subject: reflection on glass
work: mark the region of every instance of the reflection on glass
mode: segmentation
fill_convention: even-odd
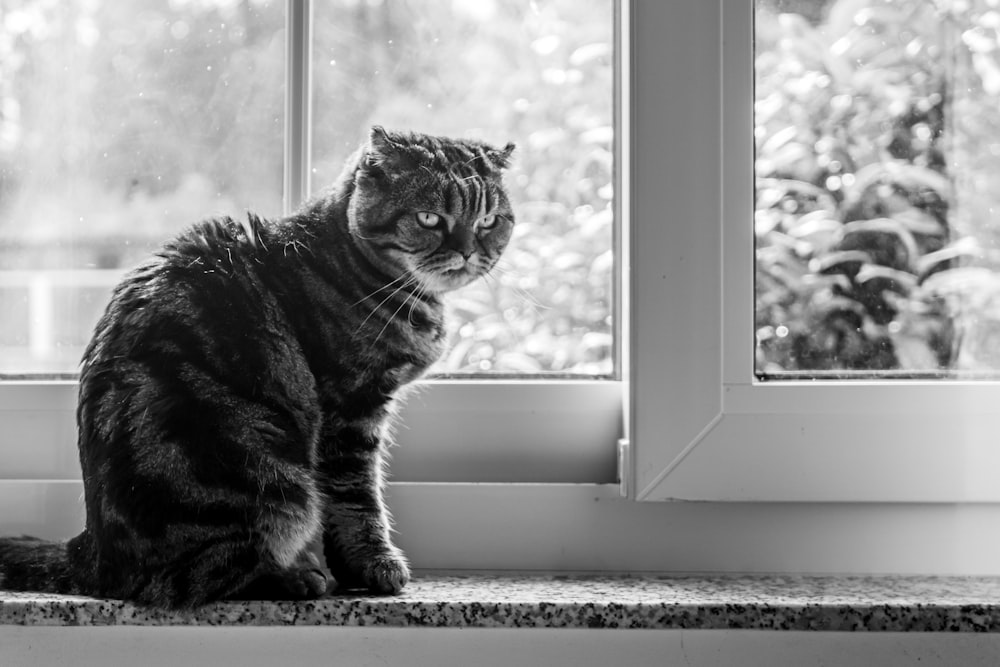
[[[499,372],[601,375],[612,373],[613,48],[614,2],[609,0],[387,0],[380,2],[339,1],[316,3],[314,18],[314,105],[313,190],[320,190],[334,179],[346,157],[370,125],[478,138],[500,144],[513,140],[519,146],[507,179],[517,217],[515,236],[494,275],[451,296],[454,346],[437,367],[438,372]]]
[[[281,192],[284,54],[284,2],[255,0],[241,2],[137,0],[126,3],[79,0],[0,0],[0,375],[73,373],[112,287],[127,268],[186,225],[216,213],[240,214],[249,207],[267,215],[280,213]]]
[[[1000,191],[995,182],[1000,169],[1000,6],[992,0],[758,0],[756,5],[755,102],[756,373],[759,378],[832,377],[995,377],[1000,368]]]

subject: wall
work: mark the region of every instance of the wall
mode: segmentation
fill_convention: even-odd
[[[676,665],[715,667],[731,665],[750,667],[780,665],[847,667],[866,664],[891,667],[919,662],[923,667],[996,665],[1000,659],[1000,635],[892,633],[850,634],[813,632],[566,630],[488,630],[361,628],[280,628],[150,627],[56,628],[0,626],[0,666],[34,665],[88,667],[141,663],[150,667],[161,665],[237,664],[243,667],[301,664],[349,665],[359,667],[391,665],[478,666],[542,665],[553,667]]]

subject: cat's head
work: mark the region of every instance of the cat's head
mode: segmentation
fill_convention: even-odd
[[[509,241],[514,223],[514,216],[502,180],[502,172],[507,166],[515,145],[496,148],[482,142],[417,134],[388,132],[380,127],[373,127],[366,146],[360,151],[348,213],[350,229],[367,256],[390,275],[408,275],[427,291],[442,292],[462,287],[492,269]]]

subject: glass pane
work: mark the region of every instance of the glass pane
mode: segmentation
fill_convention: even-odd
[[[73,373],[114,284],[126,269],[185,226],[214,214],[240,215],[248,208],[266,215],[281,212],[284,57],[284,3],[253,0],[144,0],[125,3],[84,0],[0,0],[0,375]]]
[[[996,377],[1000,368],[1000,192],[995,174],[1000,173],[1000,4],[993,0],[757,0],[755,69],[756,211],[756,372],[759,378],[830,377]]]
[[[613,373],[612,300],[614,5],[612,0],[341,0],[319,3],[315,6],[313,189],[323,188],[337,176],[343,162],[373,123],[397,129],[483,139],[500,145],[513,140],[519,147],[507,179],[517,217],[514,238],[494,276],[452,295],[453,347],[436,368],[440,372],[498,372],[602,375]]]

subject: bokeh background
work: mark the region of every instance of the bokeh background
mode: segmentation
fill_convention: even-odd
[[[1000,12],[996,0],[758,0],[756,13],[755,94],[756,188],[756,372],[762,378],[819,377],[995,377],[1000,368],[1000,126]]]
[[[212,215],[281,215],[285,53],[284,2],[257,0],[131,0],[126,4],[91,0],[0,0],[0,375],[59,377],[74,373],[93,326],[121,274],[186,225]],[[329,184],[373,124],[519,145],[508,181],[517,216],[516,235],[498,270],[489,279],[452,296],[453,345],[437,372],[601,377],[613,373],[613,1],[605,0],[323,0],[314,8],[312,185],[315,192]]]

